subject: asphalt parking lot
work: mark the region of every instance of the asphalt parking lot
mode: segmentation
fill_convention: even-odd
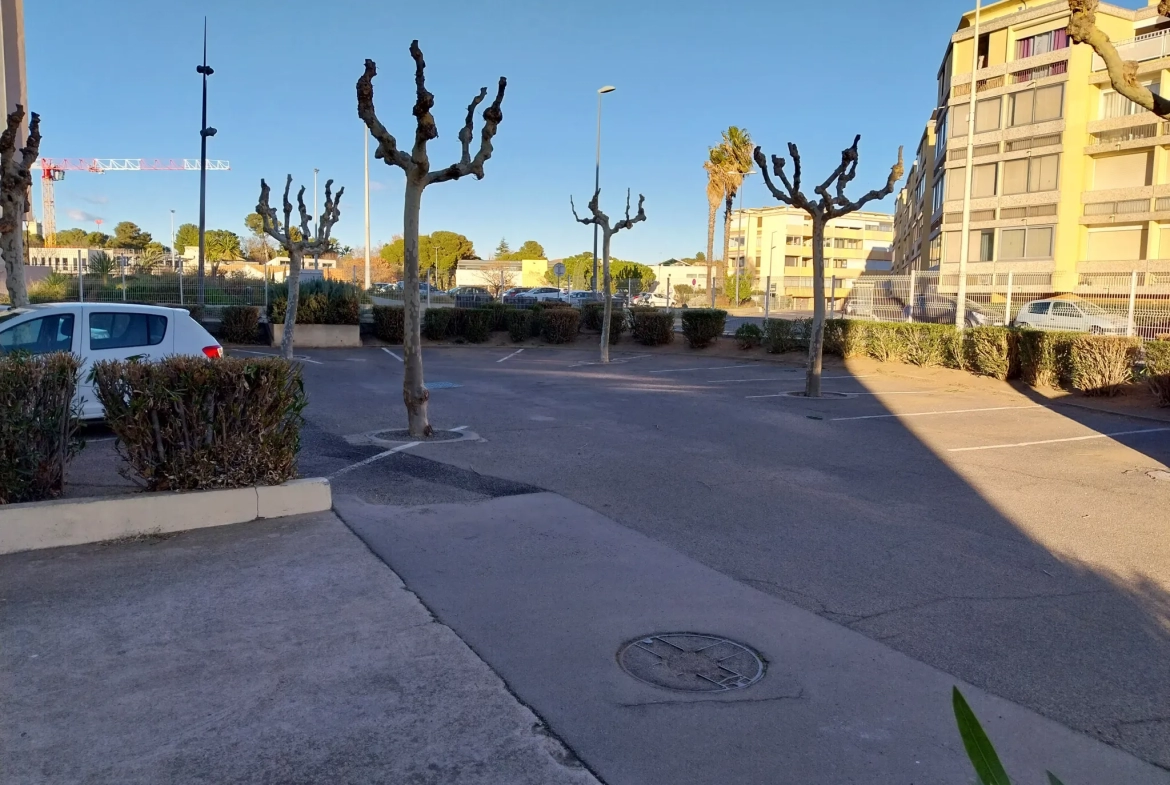
[[[787,395],[802,388],[800,362],[746,362],[700,354],[656,354],[618,346],[611,365],[597,365],[592,346],[570,349],[447,347],[424,350],[432,423],[437,429],[465,428],[473,438],[395,449],[362,443],[362,434],[406,426],[401,400],[401,365],[399,349],[308,351],[303,355],[309,396],[302,473],[335,476],[335,493],[378,503],[410,504],[487,499],[543,488],[564,495],[721,572],[1161,766],[1170,767],[1170,681],[1164,677],[1170,656],[1170,483],[1156,479],[1170,461],[1170,424],[1064,407],[985,378],[864,362],[826,365],[825,389],[847,395],[815,402]],[[377,455],[360,472],[341,471]]]

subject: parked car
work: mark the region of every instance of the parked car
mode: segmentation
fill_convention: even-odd
[[[670,306],[669,298],[664,294],[647,292],[643,292],[634,296],[631,301],[631,305],[639,306],[668,307]]]
[[[849,317],[866,318],[884,321],[897,321],[904,318],[903,314],[906,304],[894,289],[884,281],[881,286],[861,286],[855,285],[853,290],[839,307],[841,313]]]
[[[532,288],[517,296],[514,301],[518,304],[531,304],[537,302],[560,300],[562,292],[559,288],[550,286]]]
[[[375,283],[372,288],[375,294],[387,294],[397,289],[401,288],[400,284],[388,283]]]
[[[1101,334],[1126,335],[1132,331],[1132,325],[1125,316],[1111,314],[1093,303],[1073,295],[1067,295],[1028,302],[1020,310],[1011,324],[1015,326],[1048,330],[1080,331]]]
[[[501,301],[510,305],[515,304],[517,297],[529,291],[530,287],[513,287],[504,291],[501,296]]]
[[[476,286],[458,286],[448,290],[447,294],[453,298],[457,307],[481,307],[495,300],[490,292],[484,287]]]
[[[938,324],[954,324],[956,316],[956,298],[935,294],[917,294],[911,302],[903,308],[902,316],[907,321]],[[997,320],[977,303],[966,299],[964,323],[968,327],[995,325]]]
[[[66,350],[80,357],[83,362],[77,394],[81,407],[81,418],[87,420],[101,419],[105,413],[88,378],[90,367],[95,360],[138,358],[157,360],[172,355],[192,355],[218,358],[223,356],[222,346],[185,310],[158,306],[103,303],[57,303],[16,308],[0,313],[0,354],[26,350],[34,355]]]
[[[586,303],[600,301],[600,296],[589,290],[574,290],[562,295],[560,299],[571,304],[575,307],[580,307]]]

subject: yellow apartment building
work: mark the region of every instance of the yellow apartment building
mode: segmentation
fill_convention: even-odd
[[[1170,275],[1170,125],[1112,91],[1102,62],[1087,45],[1073,45],[1065,32],[1070,14],[1066,0],[1002,0],[981,9],[978,41],[974,35],[974,10],[964,14],[947,47],[939,72],[937,103],[926,126],[916,159],[895,205],[894,271],[936,270],[944,274],[957,273],[960,255],[973,46],[978,65],[974,80],[976,94],[970,209],[969,275],[986,277],[1009,271],[1050,278],[1051,291],[1070,291],[1103,278],[1138,271],[1143,286]],[[1157,15],[1156,0],[1137,11],[1100,3],[1096,24],[1112,38],[1123,58],[1138,61],[1138,79],[1163,95],[1170,91],[1170,21]]]
[[[811,308],[813,295],[812,251],[812,224],[807,214],[801,210],[781,205],[773,207],[743,209],[732,212],[728,270],[734,275],[735,265],[756,280],[755,288],[763,292],[767,286],[774,297],[791,296],[794,308]],[[835,286],[839,298],[847,296],[855,280],[864,273],[890,273],[894,238],[893,216],[887,213],[860,211],[830,222],[825,228],[825,290],[828,297]]]

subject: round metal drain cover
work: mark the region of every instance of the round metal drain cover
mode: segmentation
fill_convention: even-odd
[[[618,652],[618,662],[626,673],[644,682],[674,690],[694,692],[721,692],[749,687],[763,677],[765,668],[762,658],[755,652],[743,644],[720,637],[693,633],[666,633],[639,638],[624,645]]]
[[[419,440],[411,436],[408,430],[404,429],[398,430],[389,430],[380,432],[373,434],[373,438],[386,441],[399,442],[413,442]],[[465,438],[465,434],[460,431],[453,431],[435,430],[431,436],[423,440],[429,442],[451,441],[458,440]]]
[[[804,391],[792,391],[783,393],[784,397],[796,398],[812,400],[817,400],[821,399],[830,400],[848,399],[857,397],[857,393],[833,392],[822,392],[819,399],[813,399],[808,397]]]

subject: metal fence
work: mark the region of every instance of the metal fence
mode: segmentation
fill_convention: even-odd
[[[191,305],[197,302],[199,284],[197,275],[165,271],[149,273],[116,270],[107,274],[87,273],[83,276],[55,274],[29,284],[29,297],[32,302],[126,302],[167,305]],[[266,308],[269,297],[269,281],[238,274],[224,276],[206,275],[204,279],[204,302],[208,306],[251,305]]]
[[[1148,340],[1170,334],[1170,273],[1154,273],[1080,274],[1074,292],[1055,292],[1051,274],[1000,272],[967,275],[965,298],[968,325],[1001,325],[1024,324],[1045,329],[1075,330],[1133,336]],[[954,324],[959,280],[957,274],[915,273],[907,275],[868,275],[854,280],[850,289],[827,290],[833,315],[887,321],[910,321]],[[1060,298],[1072,303],[1073,308],[1032,306],[1033,301]]]

